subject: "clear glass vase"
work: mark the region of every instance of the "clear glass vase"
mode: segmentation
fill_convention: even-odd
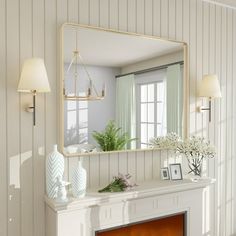
[[[192,177],[191,179],[196,181],[200,179],[201,179],[202,175],[202,170],[203,158],[201,157],[189,157],[188,159],[187,157],[189,170],[188,175],[189,173]]]

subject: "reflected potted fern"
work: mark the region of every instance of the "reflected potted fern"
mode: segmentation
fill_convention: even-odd
[[[131,139],[127,133],[122,133],[121,128],[116,126],[115,122],[114,121],[110,121],[107,125],[104,131],[102,132],[93,131],[93,138],[95,139],[99,146],[102,151],[110,151],[121,150],[125,149],[125,147],[133,141],[136,140],[135,138]]]

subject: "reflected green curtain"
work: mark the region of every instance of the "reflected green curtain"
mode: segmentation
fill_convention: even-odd
[[[132,138],[136,138],[136,107],[135,90],[135,86],[134,75],[133,74],[129,75],[128,75],[117,78],[116,83],[116,122],[118,127],[121,127],[121,132],[124,132],[128,133],[129,137]],[[131,149],[136,148],[136,145],[134,140],[132,143],[127,145],[126,149],[133,148]]]
[[[183,100],[183,95],[182,97],[183,91],[183,84],[182,80],[180,64],[174,64],[176,65],[169,66],[167,69],[167,132],[174,132],[182,136],[182,120]]]

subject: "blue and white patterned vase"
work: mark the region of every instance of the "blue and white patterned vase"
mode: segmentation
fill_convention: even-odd
[[[46,187],[47,195],[49,198],[53,198],[53,199],[57,197],[57,192],[58,188],[57,183],[57,178],[63,179],[64,167],[64,156],[60,153],[59,153],[57,149],[57,145],[54,145],[54,149],[53,152],[48,155],[46,161]]]
[[[77,198],[81,198],[85,196],[86,192],[87,178],[87,173],[85,169],[84,169],[82,165],[82,161],[80,160],[79,159],[78,164],[73,171],[72,176],[72,180],[71,180],[73,196]]]

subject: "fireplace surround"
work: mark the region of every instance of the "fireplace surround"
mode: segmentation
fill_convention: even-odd
[[[212,179],[203,179],[193,183],[191,180],[173,181],[155,181],[138,183],[138,187],[131,191],[119,193],[105,193],[99,194],[96,189],[88,191],[86,197],[79,199],[70,198],[69,202],[65,204],[59,204],[52,200],[45,197],[46,205],[46,212],[47,236],[105,236],[97,233],[104,233],[109,229],[118,229],[123,227],[135,225],[139,222],[150,222],[155,219],[164,219],[168,216],[185,213],[185,236],[199,236],[204,235],[203,222],[203,208],[208,200],[204,198],[206,189],[210,185],[216,181]],[[204,217],[204,221],[208,220]]]

